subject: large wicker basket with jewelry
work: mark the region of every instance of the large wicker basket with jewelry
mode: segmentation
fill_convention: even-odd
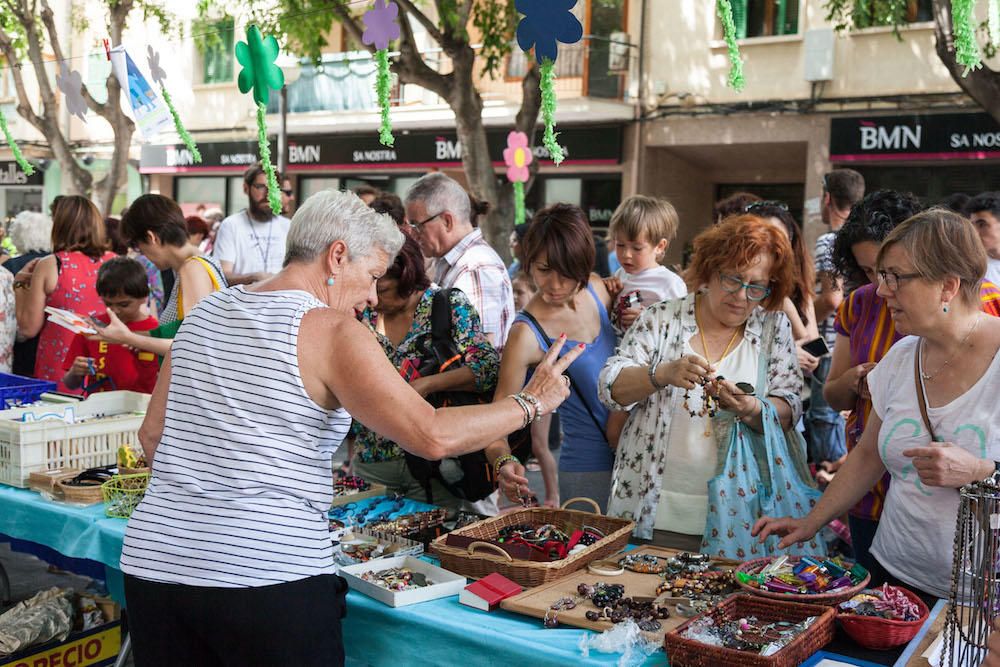
[[[584,567],[590,562],[607,557],[626,547],[635,523],[624,519],[602,516],[596,503],[589,499],[575,498],[564,503],[561,509],[547,508],[529,508],[514,511],[469,525],[437,538],[430,544],[429,551],[437,556],[444,568],[471,578],[481,578],[497,572],[525,587],[534,587],[568,575]],[[588,530],[603,536],[587,547],[562,559],[545,562],[513,556],[497,542],[503,529],[521,525],[540,526],[550,524],[568,533],[578,530]],[[566,509],[571,503],[584,502],[594,505],[594,513]]]

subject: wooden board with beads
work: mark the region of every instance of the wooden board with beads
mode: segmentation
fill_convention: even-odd
[[[500,607],[508,611],[538,618],[540,624],[553,603],[564,597],[573,597],[577,595],[577,587],[581,584],[593,585],[598,582],[625,585],[625,597],[657,598],[656,588],[664,581],[660,574],[640,574],[626,569],[622,574],[614,576],[595,574],[585,568],[565,577],[534,588],[528,589],[518,595],[502,601]],[[560,626],[573,626],[602,632],[614,627],[610,621],[602,620],[592,621],[586,618],[586,612],[597,609],[590,600],[583,599],[572,609],[555,612]],[[662,626],[658,631],[644,633],[651,639],[661,645],[665,633],[679,626],[689,619],[675,612],[677,600],[667,599],[671,614],[670,618],[660,621]],[[679,554],[681,550],[645,545],[629,551],[616,554],[607,560],[617,561],[626,554],[635,555],[648,554],[668,559]],[[712,562],[730,570],[739,564],[733,561],[718,562]]]

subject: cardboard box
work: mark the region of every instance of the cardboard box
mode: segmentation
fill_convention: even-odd
[[[61,497],[61,490],[57,482],[63,479],[71,479],[83,471],[76,468],[59,468],[52,470],[42,470],[29,473],[28,482],[29,488],[38,492],[54,496]]]
[[[402,556],[393,558],[386,558],[341,568],[340,573],[347,581],[350,588],[393,607],[398,607],[460,594],[468,581],[463,577],[411,556]],[[392,591],[362,579],[361,575],[368,571],[381,571],[394,568],[407,568],[414,572],[419,572],[425,575],[430,583],[425,587],[404,591]]]
[[[6,657],[0,656],[0,667],[100,667],[113,665],[121,648],[121,638],[120,621],[114,621],[84,632],[74,633],[62,642],[50,642],[44,645],[34,646]]]

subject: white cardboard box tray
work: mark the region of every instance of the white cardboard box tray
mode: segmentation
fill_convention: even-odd
[[[350,588],[393,607],[399,607],[460,594],[467,584],[466,578],[414,557],[408,555],[391,558],[384,558],[345,567],[340,570],[340,574],[346,578]],[[405,567],[425,575],[430,583],[425,587],[404,591],[391,591],[362,579],[361,575],[368,571],[380,571],[388,569]]]

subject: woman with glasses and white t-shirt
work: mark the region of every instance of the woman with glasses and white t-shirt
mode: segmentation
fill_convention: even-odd
[[[996,409],[996,397],[1000,391],[1000,320],[981,311],[980,285],[986,270],[986,253],[971,222],[944,209],[932,209],[911,217],[893,230],[883,242],[877,257],[878,296],[886,301],[897,332],[905,335],[866,376],[873,409],[861,438],[814,509],[805,518],[762,518],[753,529],[762,541],[772,533],[783,537],[782,546],[807,540],[829,521],[853,507],[888,470],[892,478],[871,550],[873,584],[902,584],[927,600],[948,597],[960,486],[993,476],[1000,465],[1000,413]]]
[[[686,278],[691,293],[681,300],[665,301],[645,309],[626,334],[616,354],[607,361],[598,384],[601,399],[610,409],[631,410],[617,449],[608,514],[635,520],[635,537],[658,544],[695,552],[700,551],[708,509],[708,480],[715,476],[720,457],[725,456],[735,418],[756,431],[762,432],[762,405],[752,392],[736,388],[736,382],[756,384],[762,358],[766,364],[767,388],[762,392],[773,405],[785,429],[798,421],[801,411],[802,376],[795,360],[795,345],[789,320],[780,308],[795,287],[795,257],[785,233],[752,215],[731,217],[696,237],[691,265]],[[703,407],[706,388],[718,401],[720,410],[713,417]]]

